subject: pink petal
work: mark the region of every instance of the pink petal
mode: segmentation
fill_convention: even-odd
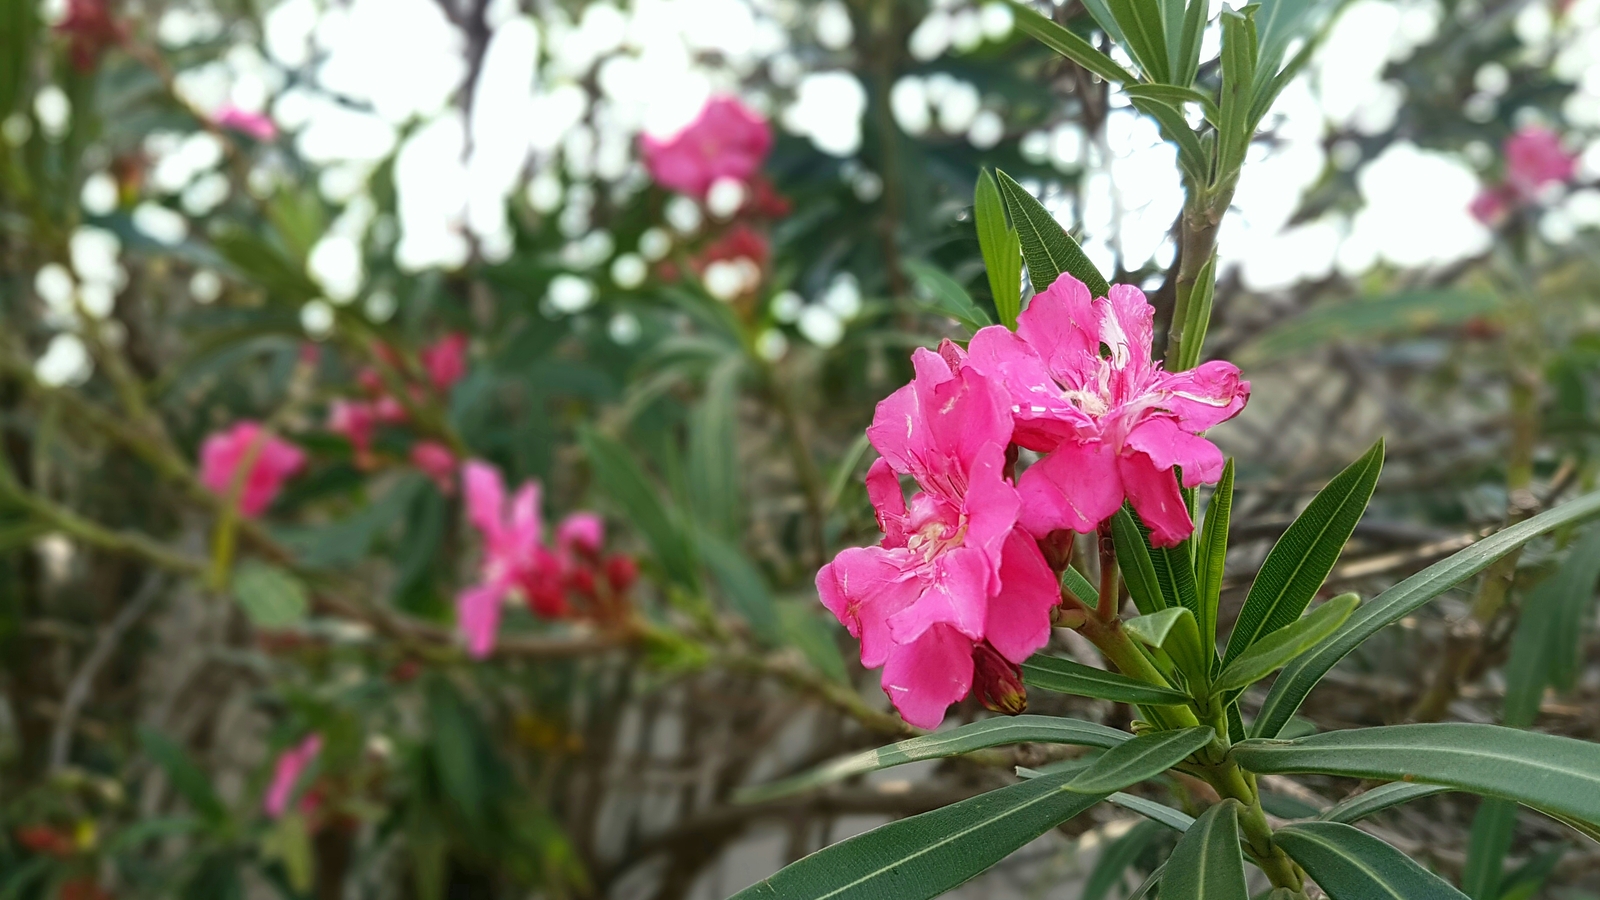
[[[1123,488],[1115,456],[1107,445],[1099,441],[1082,444],[1065,443],[1024,472],[1017,483],[1022,505],[1018,523],[1037,538],[1059,529],[1067,529],[1080,533],[1091,533],[1100,522],[1114,514],[1124,500]]]
[[[1159,547],[1173,547],[1192,534],[1193,526],[1176,479],[1170,469],[1160,469],[1146,453],[1134,451],[1125,454],[1118,460],[1120,473],[1131,504],[1151,533],[1150,538],[1152,545]]]
[[[1015,488],[1004,479],[1004,451],[1000,445],[990,444],[979,453],[969,471],[967,488],[963,501],[962,510],[966,518],[966,530],[962,546],[975,548],[982,553],[987,575],[986,593],[992,595],[1000,589],[1000,568],[1003,544],[1015,526],[1021,507],[1021,500]]]
[[[886,459],[880,458],[872,463],[865,478],[868,495],[874,508],[880,529],[885,535],[881,545],[887,548],[905,547],[906,543],[906,521],[907,509],[904,495],[898,477]]]
[[[588,554],[598,553],[603,543],[604,527],[602,519],[597,513],[581,511],[570,514],[564,518],[558,527],[556,535],[558,546],[565,550],[575,549]]]
[[[906,551],[872,547],[845,549],[818,573],[816,583],[822,602],[861,644],[861,662],[864,667],[873,668],[883,664],[894,644],[887,621],[889,617],[914,603],[924,589],[916,571],[917,559]]]
[[[929,436],[928,446],[924,448],[926,473],[917,473],[925,489],[937,491],[953,502],[959,499],[955,491],[937,486],[925,480],[927,475],[951,475],[957,472],[970,473],[981,457],[993,448],[999,448],[1002,460],[1004,449],[1011,441],[1013,428],[1009,399],[998,383],[971,369],[964,369],[952,379],[936,386],[926,393],[927,401],[924,414]]]
[[[972,547],[958,547],[937,554],[932,561],[931,579],[914,602],[886,618],[890,637],[897,644],[905,644],[916,640],[937,623],[950,626],[973,640],[982,639],[990,581],[989,564],[983,553]]]
[[[665,187],[702,198],[713,183],[723,177],[745,182],[758,171],[772,145],[772,131],[765,119],[735,98],[723,96],[711,99],[692,122],[678,133],[663,139],[646,135],[641,140],[643,160],[653,179]]]
[[[1051,628],[1050,617],[1051,609],[1060,602],[1060,591],[1055,574],[1049,567],[1035,540],[1019,527],[1013,530],[1005,543],[1001,574],[1002,589],[998,595],[990,599],[984,631],[986,638],[993,647],[1010,661],[1020,663],[1048,643]]]
[[[885,664],[881,680],[883,689],[906,722],[918,727],[932,729],[940,724],[948,707],[970,693],[973,672],[972,642],[951,628],[942,625],[931,628],[917,642],[897,646]]]
[[[1204,483],[1213,483],[1220,478],[1225,460],[1219,449],[1207,439],[1189,433],[1181,428],[1176,421],[1164,414],[1146,418],[1131,431],[1124,445],[1149,457],[1156,468],[1164,471],[1176,466],[1182,466],[1183,486],[1192,488]]]
[[[304,772],[314,761],[322,749],[322,738],[320,734],[313,733],[296,746],[282,752],[276,761],[272,778],[263,799],[263,807],[268,817],[280,818],[287,810],[295,788]]]
[[[466,637],[469,655],[477,659],[486,658],[493,649],[499,626],[505,589],[503,585],[490,583],[470,587],[458,594],[456,598],[458,629]]]
[[[1100,314],[1087,287],[1069,274],[1063,273],[1045,292],[1035,295],[1019,316],[1017,334],[1033,348],[1057,382],[1069,388],[1081,388],[1099,366]]]
[[[1235,416],[1245,407],[1250,395],[1250,383],[1240,379],[1238,367],[1224,361],[1210,361],[1186,372],[1158,375],[1152,390],[1158,396],[1157,405],[1162,409],[1173,413],[1184,428],[1193,433],[1202,432]]]
[[[1093,431],[1093,422],[1074,405],[1067,401],[1041,358],[1024,339],[1002,326],[988,326],[978,331],[970,341],[965,365],[1000,384],[1007,390],[1015,423],[1014,440],[1023,447],[1043,452],[1052,450],[1063,441]]]
[[[896,472],[911,473],[921,468],[920,455],[928,441],[927,430],[918,396],[918,385],[914,382],[898,389],[877,404],[872,424],[866,430],[871,444]]]
[[[504,512],[505,496],[504,483],[498,470],[489,464],[479,460],[468,460],[463,466],[462,480],[469,522],[490,542],[498,541],[503,529],[501,518]]]
[[[1099,336],[1110,351],[1109,363],[1118,384],[1118,393],[1125,398],[1141,390],[1148,384],[1155,370],[1152,354],[1153,317],[1154,311],[1142,291],[1133,285],[1118,284],[1112,285],[1103,306]]]

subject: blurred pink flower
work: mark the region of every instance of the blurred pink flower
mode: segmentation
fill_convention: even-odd
[[[468,338],[463,334],[453,332],[420,351],[421,362],[432,385],[440,394],[448,394],[452,386],[466,374],[466,354]]]
[[[127,36],[127,26],[113,16],[109,0],[67,0],[65,12],[54,28],[57,33],[66,37],[73,66],[80,72],[87,72],[93,69],[106,50],[125,41]]]
[[[565,554],[575,551],[584,555],[592,556],[598,554],[604,541],[604,527],[602,517],[593,512],[579,511],[568,515],[559,525],[556,532],[556,544]]]
[[[1485,225],[1493,226],[1499,224],[1508,214],[1517,201],[1516,193],[1504,186],[1483,188],[1469,206],[1469,211],[1474,218]]]
[[[939,354],[920,348],[913,356],[916,379],[880,403],[868,435],[882,457],[868,470],[867,487],[885,537],[878,547],[846,549],[818,573],[817,585],[822,601],[861,643],[861,664],[882,669],[881,686],[907,722],[929,729],[938,725],[948,707],[972,690],[975,648],[986,643],[1007,660],[1019,663],[1049,639],[1049,611],[1060,598],[1055,578],[1033,540],[1016,525],[1020,502],[1017,491],[1004,477],[1006,448],[1013,432],[1006,394],[997,384],[962,363],[962,352],[947,341]],[[896,473],[912,475],[920,488],[907,505]]]
[[[326,424],[328,430],[345,438],[352,446],[358,466],[366,467],[370,463],[371,443],[379,418],[373,404],[361,401],[353,401],[340,398],[330,402]]]
[[[1165,373],[1151,355],[1153,309],[1136,287],[1113,284],[1109,298],[1094,299],[1083,283],[1064,273],[1050,288],[1035,297],[1020,317],[1015,334],[1001,326],[986,327],[973,336],[967,365],[1005,386],[1015,421],[1016,443],[1048,455],[1025,471],[1017,484],[1022,501],[1020,523],[1038,538],[1060,528],[1087,534],[1128,500],[1152,532],[1151,541],[1158,546],[1173,546],[1192,533],[1193,525],[1171,469],[1181,465],[1184,487],[1217,480],[1223,467],[1222,453],[1199,434],[1239,413],[1249,398],[1249,387],[1233,364],[1216,360],[1182,373]]]
[[[247,111],[230,104],[221,108],[214,117],[215,125],[245,134],[260,142],[270,142],[277,137],[277,129],[272,120],[263,113]]]
[[[1575,175],[1577,156],[1563,148],[1560,136],[1550,128],[1531,124],[1522,128],[1506,140],[1503,148],[1506,160],[1506,182],[1523,201],[1532,201],[1547,184],[1569,181]]]
[[[644,161],[653,179],[663,186],[702,199],[714,182],[723,177],[746,182],[758,171],[773,143],[772,130],[764,118],[734,97],[720,96],[711,99],[690,124],[673,136],[663,140],[646,135],[641,140]]]
[[[414,443],[410,452],[411,463],[435,482],[443,494],[450,496],[455,492],[456,456],[446,445],[438,441],[424,440]]]
[[[295,789],[305,771],[317,758],[322,748],[323,740],[321,734],[313,733],[296,746],[281,753],[276,761],[272,778],[263,800],[263,809],[270,818],[279,818],[287,811]],[[302,807],[311,798],[302,799]]]
[[[214,433],[205,439],[200,450],[200,480],[209,489],[223,497],[230,496],[239,468],[252,453],[254,457],[250,470],[244,475],[238,510],[246,517],[254,517],[267,510],[286,482],[304,466],[306,459],[304,452],[294,445],[266,432],[258,422],[241,421],[225,432]]]
[[[542,543],[542,526],[539,508],[540,488],[536,481],[525,482],[508,504],[503,479],[496,468],[479,460],[468,460],[462,468],[462,481],[469,521],[483,537],[484,547],[478,583],[463,590],[457,597],[458,626],[466,638],[470,654],[481,659],[491,652],[497,635],[502,610],[508,593],[520,591],[531,600],[542,594],[543,585],[553,576],[559,585],[559,565]]]

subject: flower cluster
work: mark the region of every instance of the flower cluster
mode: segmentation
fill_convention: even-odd
[[[469,460],[463,467],[462,478],[469,521],[482,536],[484,544],[478,582],[460,592],[456,598],[458,626],[473,657],[483,658],[493,650],[506,601],[521,599],[535,615],[545,618],[569,617],[579,611],[601,621],[615,618],[638,573],[633,559],[621,554],[603,555],[604,525],[597,513],[581,511],[570,514],[556,527],[553,546],[545,544],[540,504],[541,489],[537,481],[526,481],[508,501],[505,484],[498,470],[483,461]]]
[[[357,466],[363,469],[374,469],[379,463],[371,448],[379,426],[403,424],[408,416],[405,406],[391,394],[384,380],[373,368],[361,371],[358,380],[366,396],[360,399],[336,399],[329,404],[326,428],[350,442]],[[409,384],[406,389],[414,403],[425,401],[430,390],[443,399],[467,372],[467,340],[465,334],[448,334],[418,353],[424,384]],[[437,441],[422,439],[413,442],[409,454],[410,463],[435,481],[445,494],[453,493],[457,459],[448,447]],[[405,369],[392,349],[384,348],[382,352],[391,368],[402,373]]]
[[[1016,667],[1049,639],[1051,610],[1059,601],[1058,577],[1039,545],[1061,530],[1090,533],[1128,501],[1150,529],[1153,544],[1173,547],[1194,530],[1180,488],[1220,477],[1223,455],[1200,433],[1238,414],[1248,399],[1249,385],[1231,363],[1216,361],[1182,373],[1166,373],[1151,355],[1153,309],[1138,288],[1117,284],[1101,299],[1070,275],[1063,275],[1020,315],[1016,333],[995,325],[976,332],[965,352],[947,340],[936,353],[921,348],[913,356],[915,380],[880,403],[867,435],[881,456],[867,473],[867,487],[884,537],[878,546],[845,550],[816,577],[821,600],[861,643],[862,665],[883,668],[882,687],[908,723],[931,728],[976,685],[987,704],[1004,712],[1021,711]],[[1018,447],[1042,456],[1016,476]],[[911,477],[917,489],[907,502],[899,480]]]
[[[1487,187],[1472,201],[1470,211],[1475,218],[1488,225],[1498,225],[1514,209],[1536,202],[1549,186],[1572,181],[1577,171],[1577,155],[1564,148],[1560,135],[1548,128],[1531,124],[1521,129],[1506,139],[1503,148],[1505,159],[1505,177],[1501,183]]]

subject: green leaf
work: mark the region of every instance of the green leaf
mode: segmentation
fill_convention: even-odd
[[[1027,686],[1054,692],[1139,705],[1183,705],[1189,698],[1183,693],[1057,657],[1036,654],[1023,664],[1023,680]]]
[[[267,242],[242,228],[231,228],[213,236],[212,240],[218,252],[249,281],[260,286],[277,299],[296,304],[312,299],[320,295],[320,289],[300,267]]]
[[[1047,775],[991,792],[923,814],[896,821],[815,852],[734,896],[735,900],[929,900],[973,878],[1033,839],[1094,805],[1101,797],[1064,790],[1069,774]]]
[[[591,428],[583,428],[579,436],[595,475],[595,481],[615,502],[626,519],[642,533],[665,574],[678,585],[693,590],[699,583],[695,551],[689,535],[680,527],[628,450],[615,440]]]
[[[1475,900],[1498,900],[1504,858],[1511,848],[1519,809],[1514,801],[1487,797],[1479,806],[1471,826],[1466,862],[1462,872],[1462,887],[1465,894]]]
[[[1267,331],[1250,344],[1242,355],[1245,361],[1263,362],[1296,356],[1337,341],[1375,341],[1382,338],[1413,334],[1495,313],[1503,306],[1500,295],[1452,288],[1401,292],[1383,296],[1341,300],[1319,304]]]
[[[1105,297],[1109,291],[1109,285],[1083,252],[1039,201],[1002,171],[995,170],[1000,190],[1017,231],[1024,259],[1028,266],[1030,282],[1037,293],[1047,290],[1062,272],[1069,273],[1087,286],[1094,297]]]
[[[1225,665],[1213,684],[1213,689],[1220,692],[1239,690],[1252,684],[1280,668],[1336,631],[1350,616],[1361,603],[1356,593],[1345,593],[1327,601],[1299,620],[1257,641],[1231,663]]]
[[[1225,800],[1209,807],[1184,834],[1168,860],[1160,891],[1161,900],[1243,900],[1248,897],[1237,820],[1238,801]]]
[[[1131,635],[1149,646],[1163,649],[1191,681],[1191,688],[1198,688],[1207,681],[1213,655],[1202,654],[1198,632],[1191,610],[1181,607],[1171,607],[1159,612],[1126,620],[1123,624]]]
[[[1169,82],[1170,70],[1159,4],[1150,0],[1105,0],[1123,35],[1120,42],[1138,64],[1148,81]]]
[[[931,264],[917,260],[906,260],[903,265],[914,278],[918,293],[925,301],[925,308],[959,321],[972,333],[993,323],[986,312],[976,305],[963,287],[947,274]]]
[[[233,576],[232,593],[251,621],[257,628],[282,629],[304,620],[309,610],[309,603],[305,587],[295,576],[281,568],[253,560],[247,560],[238,566]]]
[[[1600,577],[1600,529],[1593,529],[1588,535],[1576,542],[1558,570],[1534,589],[1524,603],[1505,670],[1506,690],[1502,723],[1514,727],[1527,727],[1534,724],[1546,685],[1552,685],[1560,689],[1570,688],[1576,675],[1583,613],[1594,598],[1596,580]]]
[[[1600,492],[1593,492],[1508,528],[1434,564],[1385,591],[1365,604],[1330,638],[1289,664],[1275,681],[1254,724],[1254,737],[1277,736],[1321,677],[1356,646],[1386,626],[1405,617],[1435,597],[1483,570],[1501,557],[1538,536],[1600,514]]]
[[[737,410],[740,380],[744,372],[744,359],[731,354],[713,369],[707,379],[704,396],[690,413],[687,464],[688,502],[698,524],[725,538],[736,538],[740,535],[742,508],[740,481],[741,467],[738,457]]]
[[[1375,487],[1382,467],[1384,442],[1380,439],[1369,451],[1328,483],[1291,525],[1268,554],[1251,587],[1229,641],[1223,661],[1225,665],[1235,659],[1258,640],[1300,618],[1303,611],[1329,574],[1362,516]]]
[[[1067,786],[1068,790],[1089,794],[1103,794],[1119,790],[1164,773],[1210,743],[1216,734],[1206,725],[1168,731],[1145,733],[1108,750],[1093,764],[1074,778]]]
[[[1192,85],[1197,74],[1200,55],[1209,8],[1209,2],[1190,0],[1178,36],[1178,54],[1172,65],[1173,83],[1184,86]],[[1174,32],[1169,26],[1169,40]]]
[[[785,642],[798,649],[814,669],[836,682],[847,685],[851,680],[835,636],[838,626],[831,616],[822,611],[821,606],[814,594],[805,601],[786,601],[778,604],[778,614],[783,626]]]
[[[193,810],[215,826],[227,819],[227,810],[204,772],[181,747],[159,732],[142,726],[138,731],[139,742],[145,754],[165,772],[173,787],[189,804]]]
[[[1115,792],[1107,797],[1107,802],[1138,813],[1173,830],[1184,832],[1194,823],[1194,818],[1180,811],[1145,798],[1120,792]]]
[[[1071,594],[1086,605],[1092,608],[1097,605],[1099,596],[1098,591],[1077,569],[1069,566],[1062,574],[1062,584]]]
[[[1189,175],[1193,185],[1202,186],[1209,184],[1212,178],[1211,163],[1198,135],[1191,129],[1180,107],[1176,107],[1165,101],[1156,99],[1141,92],[1131,97],[1133,105],[1156,121],[1164,139],[1173,143],[1177,148],[1179,165]]]
[[[1007,224],[1004,203],[993,177],[987,170],[980,170],[975,195],[975,223],[992,295],[1001,323],[1014,332],[1020,310],[1022,258],[1017,232]]]
[[[1234,461],[1230,457],[1225,465],[1220,479],[1208,505],[1200,531],[1198,550],[1195,561],[1195,576],[1198,607],[1197,622],[1203,644],[1212,648],[1214,656],[1217,636],[1217,615],[1226,559],[1234,480]]]
[[[1165,832],[1163,826],[1153,821],[1144,821],[1136,824],[1125,833],[1104,847],[1090,871],[1078,900],[1103,900],[1110,895],[1112,889],[1123,885],[1125,871]]]
[[[1322,820],[1350,824],[1383,810],[1423,797],[1450,791],[1448,786],[1395,782],[1378,786],[1346,800],[1323,812],[1317,817]]]
[[[283,867],[289,885],[297,892],[305,892],[310,889],[313,875],[313,854],[310,835],[305,818],[297,812],[289,812],[274,822],[262,841],[261,853],[264,859],[278,861]]]
[[[702,533],[695,544],[702,558],[732,608],[750,627],[753,634],[767,647],[779,647],[784,643],[784,629],[765,576],[734,542],[710,533]]]
[[[985,719],[952,729],[908,739],[891,745],[842,757],[805,773],[767,785],[744,789],[736,794],[735,801],[742,803],[760,802],[790,795],[865,773],[913,762],[950,757],[992,747],[1027,742],[1112,748],[1132,739],[1128,733],[1097,724],[1071,719],[1032,715],[1022,715]]]
[[[1257,122],[1251,114],[1258,57],[1257,29],[1252,16],[1254,9],[1247,7],[1243,13],[1224,9],[1221,15],[1222,37],[1221,67],[1222,73],[1218,127],[1218,169],[1220,177],[1240,171]]]
[[[1011,5],[1017,26],[1040,42],[1088,70],[1113,83],[1128,84],[1137,81],[1134,76],[1083,38],[1042,15],[1026,4],[1012,1]],[[1104,0],[1090,0],[1102,5]]]
[[[1180,352],[1175,362],[1174,371],[1186,371],[1197,366],[1201,359],[1205,337],[1209,329],[1215,290],[1215,270],[1217,258],[1215,251],[1198,272],[1186,307]]]
[[[1233,747],[1233,758],[1246,769],[1262,774],[1318,773],[1387,780],[1431,783],[1510,800],[1589,823],[1600,823],[1600,744],[1490,725],[1444,723],[1388,726],[1330,732],[1290,741],[1251,739]]]
[[[1151,553],[1144,534],[1125,505],[1115,513],[1112,520],[1112,535],[1118,563],[1135,605],[1144,616],[1162,611],[1171,605],[1157,578]]]
[[[1333,822],[1305,822],[1285,826],[1274,833],[1274,841],[1312,877],[1320,887],[1336,900],[1466,900],[1459,891],[1388,844],[1349,825]]]

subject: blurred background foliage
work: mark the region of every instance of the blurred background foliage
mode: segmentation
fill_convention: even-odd
[[[872,406],[909,376],[908,353],[996,316],[971,217],[979,166],[1002,169],[1040,197],[1112,281],[1139,283],[1170,317],[1181,193],[1171,148],[1120,92],[1021,34],[1006,3],[924,0],[277,0],[0,0],[0,897],[723,897],[839,836],[980,792],[1039,755],[1027,749],[773,803],[736,803],[733,792],[905,731],[816,599],[813,574],[836,550],[877,539],[862,483]],[[1594,252],[1600,216],[1600,2],[1352,0],[1304,8],[1327,19],[1315,55],[1262,125],[1220,240],[1221,277],[1207,354],[1238,361],[1256,390],[1245,414],[1212,435],[1238,462],[1230,571],[1248,571],[1321,483],[1380,435],[1390,443],[1386,477],[1328,589],[1370,592],[1593,483],[1600,344]],[[1591,536],[1566,535],[1512,558],[1347,661],[1305,709],[1304,729],[1425,719],[1500,721],[1600,740]],[[482,543],[464,518],[455,461],[486,459],[513,485],[540,480],[545,518],[600,509],[611,568],[590,570],[560,615],[511,606],[493,654],[476,659],[457,637],[454,596],[477,578]],[[1387,838],[1484,899],[1600,893],[1600,850],[1550,822],[1446,794],[1376,819]],[[974,896],[1116,897],[1147,868],[1163,832],[1100,809],[965,889]],[[775,146],[737,196],[684,197],[649,181],[639,136],[672,134],[720,95],[736,95],[771,122]],[[259,518],[205,484],[197,462],[207,435],[256,420],[304,452],[307,461]],[[1265,781],[1282,816],[1337,802],[1354,786],[1327,778],[1312,791]],[[1560,171],[1525,185],[1510,140],[1538,132]],[[295,802],[273,812],[261,798],[308,735],[321,747],[288,780]],[[1040,695],[1035,706],[1123,725],[1126,706]],[[1082,4],[1040,9],[1098,41]],[[441,379],[435,356],[453,340],[461,366]],[[1200,78],[1216,79],[1212,34]]]

